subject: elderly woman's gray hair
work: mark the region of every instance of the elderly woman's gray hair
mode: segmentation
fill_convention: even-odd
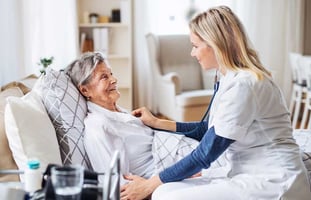
[[[102,53],[98,52],[89,52],[82,54],[80,58],[74,61],[65,68],[65,70],[66,74],[70,77],[73,83],[77,88],[81,85],[86,85],[91,79],[92,74],[95,69],[97,65],[103,62],[108,65],[107,61]]]

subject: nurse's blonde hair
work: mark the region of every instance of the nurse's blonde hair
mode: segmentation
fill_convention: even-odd
[[[225,6],[220,6],[218,7],[211,8],[193,18],[189,25],[190,31],[198,36],[203,41],[213,49],[220,68],[224,67],[233,70],[246,70],[252,72],[256,76],[258,80],[262,80],[264,76],[271,76],[271,73],[262,65],[256,52],[251,46],[242,24],[238,18],[231,10],[231,9]]]

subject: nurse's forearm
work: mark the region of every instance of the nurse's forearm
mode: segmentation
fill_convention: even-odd
[[[186,136],[194,139],[200,141],[204,135],[208,128],[208,124],[207,121],[203,121],[201,122],[176,122],[176,133],[185,135]]]
[[[214,127],[211,127],[203,137],[199,145],[195,150],[185,157],[173,165],[160,172],[159,175],[161,182],[166,183],[168,182],[179,181],[189,177],[197,173],[204,168],[208,168],[212,162],[216,160],[229,146],[229,145],[235,141],[233,140],[216,135]]]

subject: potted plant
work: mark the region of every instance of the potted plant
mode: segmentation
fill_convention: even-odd
[[[42,66],[41,70],[40,68],[40,73],[43,74],[47,73],[46,72],[46,68],[50,65],[52,64],[54,58],[53,56],[49,58],[41,58],[38,64],[40,66]]]

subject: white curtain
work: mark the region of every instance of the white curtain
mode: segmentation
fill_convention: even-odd
[[[23,73],[20,67],[23,62],[23,57],[21,53],[23,48],[22,41],[22,36],[16,37],[21,33],[22,29],[21,22],[21,6],[18,0],[9,0],[3,1],[0,1],[0,27],[1,25],[0,34],[0,71],[1,69],[0,78],[0,86],[18,77]]]
[[[149,7],[152,0],[134,0],[133,12],[133,16],[134,46],[134,71],[133,75],[134,83],[134,108],[145,106],[153,110],[155,109],[155,105],[153,96],[152,83],[152,77],[151,70],[149,66],[145,36],[148,32],[150,32],[152,21],[151,19],[157,16],[153,16],[151,11],[153,9]]]
[[[78,53],[77,17],[76,0],[24,0],[1,0],[0,7],[0,12],[1,40],[0,51],[1,55],[0,64],[1,68],[0,85],[19,79],[27,75],[32,74],[39,75],[40,67],[38,65],[40,58],[45,58],[54,57],[52,66],[57,69],[63,68],[71,61],[77,57]]]
[[[294,1],[289,1],[287,5],[287,9],[289,10],[286,17],[287,22],[286,25],[286,30],[285,30],[287,33],[285,38],[286,42],[284,46],[285,50],[284,54],[286,58],[284,62],[284,72],[282,88],[286,96],[286,99],[289,105],[291,95],[292,87],[292,75],[289,63],[289,52],[292,52],[303,53],[304,45],[303,47],[304,41],[304,30],[305,18],[304,20],[305,12],[305,0],[298,0]]]
[[[258,52],[262,62],[272,73],[275,81],[281,88],[285,96],[288,103],[289,103],[291,90],[291,73],[288,58],[289,52],[293,51],[296,52],[302,52],[303,37],[304,9],[304,0],[272,0],[274,1],[266,0],[255,0],[251,1],[245,0],[239,0],[235,8],[236,13],[238,14],[244,25],[251,41],[252,41],[254,47]]]
[[[291,51],[301,52],[302,48],[304,12],[304,0],[272,0],[208,0],[195,0],[195,8],[201,11],[217,5],[227,5],[239,16],[254,47],[258,52],[262,62],[266,67],[272,71],[276,83],[280,86],[284,93],[287,100],[289,102],[291,83],[291,74],[288,62],[288,53]],[[180,22],[178,15],[186,12],[183,5],[191,0],[180,0],[173,6],[166,6],[166,0],[134,0],[134,46],[135,58],[134,63],[135,71],[134,75],[135,95],[135,107],[145,106],[155,111],[154,103],[158,97],[153,92],[152,82],[147,80],[152,80],[152,76],[149,66],[145,38],[145,33],[152,32],[162,34],[166,34],[177,33],[170,30],[166,31],[165,24],[168,24],[175,20]],[[172,11],[169,15],[165,14],[170,8]],[[184,29],[180,27],[179,31],[185,33]],[[178,13],[175,9],[181,9]]]

